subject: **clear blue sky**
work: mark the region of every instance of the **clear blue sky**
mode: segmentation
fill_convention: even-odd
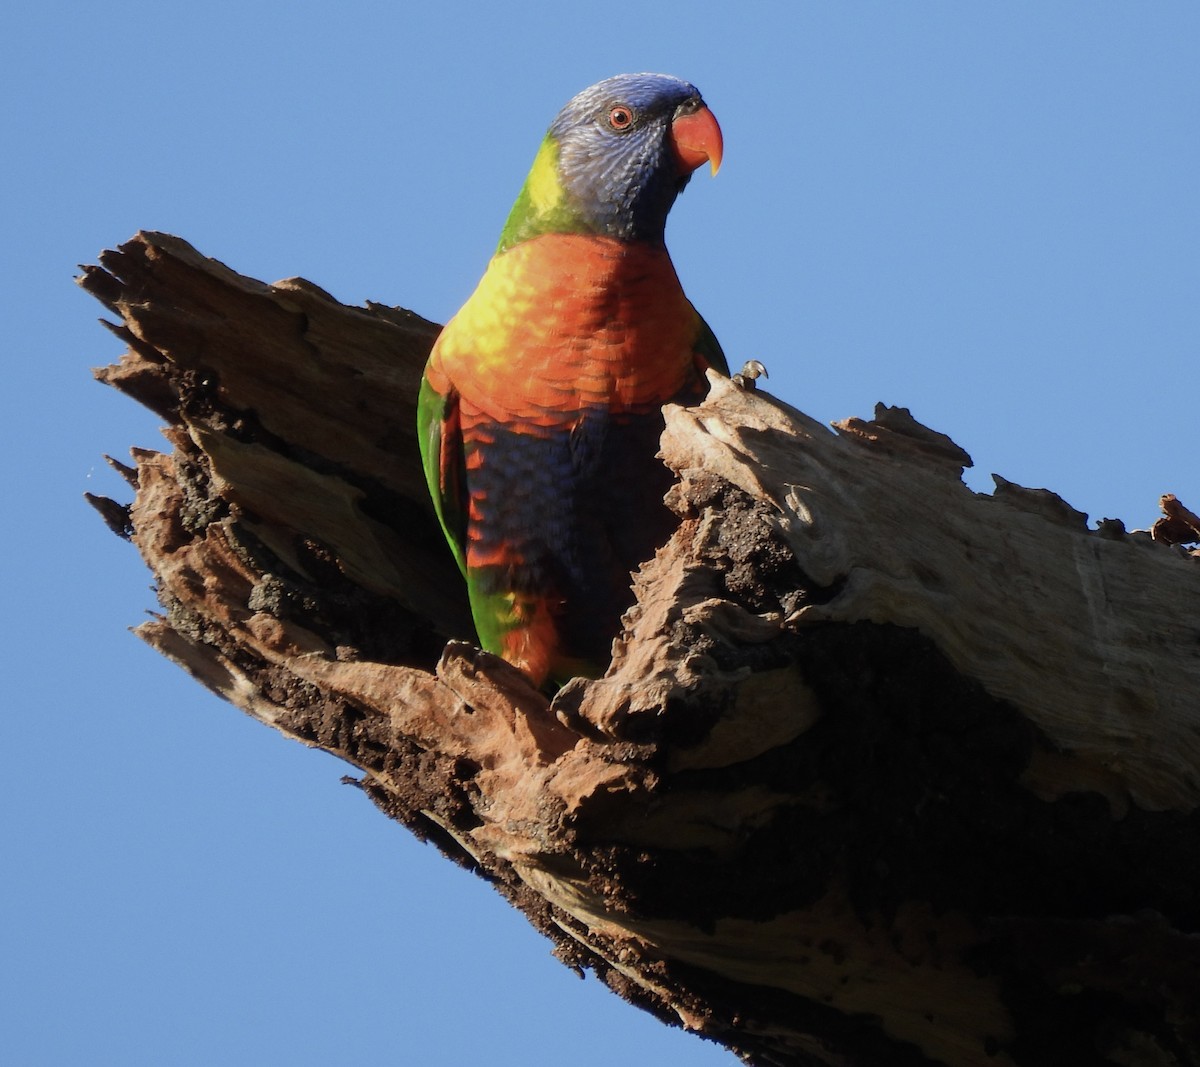
[[[7,1061],[24,1065],[332,1064],[363,1058],[400,1064],[734,1064],[725,1052],[662,1026],[551,960],[547,944],[486,887],[416,842],[338,780],[346,767],[280,737],[209,695],[127,633],[155,605],[141,561],[82,504],[82,492],[125,493],[99,457],[160,443],[154,418],[90,380],[89,367],[116,359],[121,347],[95,323],[102,309],[71,284],[74,268],[143,227],[171,231],[244,273],[268,280],[303,274],[349,303],[378,299],[444,320],[474,286],[547,122],[573,92],[613,72],[660,69],[700,85],[725,130],[726,164],[715,181],[699,173],[674,211],[667,235],[682,279],[735,363],[754,356],[768,364],[772,391],[822,420],[870,414],[876,400],[905,406],[974,455],[973,488],[990,488],[989,472],[1056,491],[1088,514],[1148,526],[1166,490],[1200,508],[1196,455],[1200,269],[1200,5],[1189,2],[668,3],[642,6],[476,3],[159,3],[16,4],[0,39],[0,214],[7,369],[3,394],[4,740],[0,756],[0,1025]]]

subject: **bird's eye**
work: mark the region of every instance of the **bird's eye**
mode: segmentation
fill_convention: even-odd
[[[631,127],[634,121],[634,113],[630,107],[623,105],[615,105],[609,110],[607,121],[611,129],[618,131],[623,131]]]

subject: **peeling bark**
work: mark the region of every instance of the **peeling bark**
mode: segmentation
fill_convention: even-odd
[[[517,670],[474,648],[464,592],[425,495],[412,422],[420,369],[439,327],[410,313],[377,305],[347,308],[302,279],[267,285],[240,276],[174,237],[144,232],[85,271],[81,283],[114,313],[127,354],[96,374],[164,417],[173,452],[134,451],[132,505],[93,498],[110,527],[132,540],[155,575],[163,614],[137,629],[143,639],[256,719],[360,767],[362,788],[381,809],[488,879],[550,939],[566,965],[592,969],[623,997],[763,1065],[1200,1064],[1200,568],[1184,545],[1200,536],[1197,517],[1171,497],[1153,537],[1106,520],[1096,532],[1056,495],[999,480],[993,497],[963,486],[964,451],[895,408],[827,428],[767,396],[716,379],[703,406],[668,409],[662,453],[679,478],[669,498],[681,525],[634,581],[637,597],[604,678],[572,681],[549,702]]]

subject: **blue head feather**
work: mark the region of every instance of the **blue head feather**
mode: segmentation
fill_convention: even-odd
[[[620,75],[601,81],[573,97],[552,122],[533,168],[507,222],[500,243],[501,249],[542,233],[587,233],[628,240],[662,243],[668,211],[691,176],[672,153],[668,134],[674,118],[705,106],[696,87],[672,76],[645,73]],[[627,108],[632,121],[624,128],[615,129],[609,119],[616,107]]]

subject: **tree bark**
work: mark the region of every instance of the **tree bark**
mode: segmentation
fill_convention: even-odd
[[[763,1065],[1200,1065],[1200,563],[1178,543],[1197,536],[1195,516],[1173,498],[1154,538],[1106,520],[1096,532],[1057,496],[999,480],[994,497],[971,493],[960,479],[966,453],[898,408],[828,429],[766,395],[714,378],[710,398],[696,409],[668,408],[662,455],[679,478],[669,498],[681,524],[635,579],[636,598],[603,679],[571,682],[549,701],[510,666],[474,648],[463,586],[426,498],[413,423],[420,369],[439,327],[401,309],[343,306],[303,279],[268,285],[242,277],[172,236],[144,232],[86,269],[80,283],[117,315],[127,354],[96,373],[167,420],[171,454],[134,450],[132,505],[94,499],[110,526],[132,540],[155,575],[163,612],[136,633],[215,692],[279,731],[360,767],[362,789],[384,811],[490,881],[548,937],[567,966],[592,969],[623,997]]]

